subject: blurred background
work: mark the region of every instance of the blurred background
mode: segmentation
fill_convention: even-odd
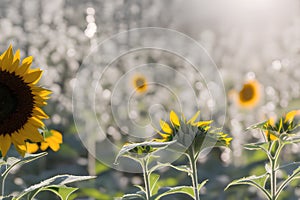
[[[149,105],[157,104],[164,107],[152,111],[160,117],[171,109],[185,112],[187,117],[196,112],[197,106],[190,102],[191,94],[184,85],[184,80],[189,80],[189,86],[201,109],[203,119],[209,119],[212,115],[219,125],[225,120],[224,131],[229,133],[233,138],[231,149],[216,149],[200,160],[199,174],[200,180],[210,180],[201,192],[203,199],[262,199],[262,195],[252,188],[246,187],[233,188],[224,192],[223,188],[233,179],[253,174],[261,175],[266,158],[257,152],[250,152],[243,149],[243,144],[264,140],[260,132],[245,131],[247,127],[270,117],[279,116],[292,109],[299,109],[300,101],[300,2],[296,0],[208,0],[201,1],[164,0],[143,1],[137,0],[90,0],[86,1],[74,0],[0,0],[0,48],[2,53],[11,43],[15,50],[20,48],[22,58],[30,55],[34,57],[33,67],[39,67],[45,71],[41,84],[54,92],[45,110],[51,117],[46,123],[49,128],[58,130],[63,133],[64,142],[58,152],[49,151],[48,156],[15,170],[8,183],[7,191],[16,191],[38,182],[42,179],[58,174],[66,173],[80,175],[98,175],[96,180],[80,184],[81,189],[71,198],[76,199],[92,199],[107,200],[138,190],[133,185],[142,184],[141,174],[125,173],[108,167],[90,155],[80,140],[73,120],[72,101],[73,87],[76,81],[76,73],[89,65],[81,65],[98,44],[116,34],[130,29],[146,27],[161,27],[175,30],[187,35],[203,46],[218,68],[225,90],[219,84],[220,98],[226,102],[226,106],[218,110],[217,101],[211,99],[210,93],[211,85],[205,83],[216,75],[212,71],[210,76],[199,79],[181,58],[159,51],[139,51],[120,58],[106,71],[106,75],[100,80],[101,86],[96,92],[98,102],[96,110],[104,136],[117,145],[121,145],[132,137],[128,136],[128,127],[116,123],[110,106],[120,104],[110,100],[117,84],[117,99],[135,99],[128,105],[134,111],[124,116],[140,124],[148,124]],[[184,74],[185,79],[180,79],[176,74],[163,75],[144,71],[131,71],[122,82],[118,83],[122,76],[135,67],[148,63],[158,63],[169,67]],[[172,186],[190,184],[190,180],[186,175],[172,170],[163,169],[159,185]],[[162,79],[166,80],[166,85],[170,84],[176,92],[175,97],[164,88],[142,87],[141,82],[154,82]],[[294,145],[287,149],[285,158],[286,162],[299,160],[299,146]],[[300,195],[300,187],[286,189],[282,199],[298,199]],[[93,56],[93,62],[100,70],[106,66],[100,55]],[[145,135],[134,135],[136,141],[153,136],[153,128]],[[96,98],[89,91],[90,81],[86,79],[86,98]],[[187,45],[177,42],[179,46],[192,54],[198,54]],[[175,195],[164,199],[189,199],[184,196]],[[40,199],[56,199],[48,194],[41,194]],[[177,106],[176,95],[181,97],[182,101]],[[84,115],[87,121],[92,120],[92,116]],[[180,159],[175,162],[179,164],[185,161]],[[95,136],[92,132],[94,127],[90,127],[91,135]],[[93,80],[100,78],[97,73]],[[91,145],[97,147],[96,143]]]

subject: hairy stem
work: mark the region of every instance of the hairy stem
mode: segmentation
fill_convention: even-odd
[[[194,150],[192,147],[189,150],[188,159],[189,157],[190,166],[192,170],[191,179],[192,177],[192,182],[194,190],[194,196],[195,200],[200,200],[199,192],[198,187],[198,183],[197,168],[196,163],[197,165],[197,159],[195,159]]]
[[[146,157],[145,159],[143,159],[142,163],[143,175],[145,187],[146,195],[146,199],[149,200],[150,200],[151,195],[150,188],[150,182],[148,168],[148,161]]]

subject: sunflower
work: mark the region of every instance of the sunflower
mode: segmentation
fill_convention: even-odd
[[[296,116],[299,116],[300,114],[300,110],[292,110],[285,115],[283,116],[275,122],[274,118],[271,118],[262,124],[262,129],[263,129],[267,139],[267,141],[271,141],[278,140],[280,135],[281,134],[285,133],[289,134],[294,133],[296,129],[300,126],[300,123],[299,123],[294,120]]]
[[[45,131],[45,140],[39,143],[34,143],[26,142],[27,152],[30,153],[34,153],[38,151],[39,149],[43,151],[47,150],[50,147],[53,151],[57,152],[60,148],[60,144],[62,144],[63,140],[62,135],[61,133],[55,130],[51,130],[49,131]]]
[[[7,154],[12,142],[17,150],[23,157],[26,151],[26,146],[25,141],[38,142],[42,142],[43,138],[38,129],[44,127],[44,123],[40,120],[49,118],[40,107],[45,106],[50,91],[36,85],[42,75],[42,70],[38,69],[31,69],[30,66],[32,62],[32,58],[31,56],[24,59],[20,65],[20,52],[18,49],[14,55],[11,45],[0,57],[0,149],[3,157]]]
[[[179,118],[177,114],[173,110],[170,113],[170,121],[169,123],[165,121],[160,120],[161,131],[156,130],[156,132],[162,137],[154,139],[154,141],[163,142],[171,141],[175,138],[180,144],[187,145],[192,144],[195,149],[200,148],[206,136],[214,140],[221,146],[229,146],[230,142],[233,139],[229,137],[224,133],[219,131],[211,126],[212,120],[206,121],[196,121],[200,114],[199,110],[192,118],[187,121],[184,115],[182,115],[182,119]],[[193,140],[190,142],[189,142],[191,138]]]
[[[256,106],[259,102],[260,98],[260,84],[255,80],[251,80],[245,83],[244,82],[242,89],[238,92],[237,97],[237,101],[240,106],[244,108],[252,108]]]
[[[148,87],[147,80],[145,76],[140,74],[136,74],[133,78],[132,80],[132,84],[136,92],[141,93],[143,93],[147,91]]]

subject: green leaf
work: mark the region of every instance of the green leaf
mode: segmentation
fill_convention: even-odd
[[[116,165],[117,163],[117,159],[118,161],[119,157],[123,156],[123,155],[128,153],[132,150],[138,147],[142,147],[149,146],[149,147],[157,149],[157,150],[160,149],[166,148],[167,146],[177,141],[166,142],[162,142],[146,141],[147,142],[137,143],[127,144],[123,146],[116,157],[115,162]]]
[[[49,186],[51,187],[47,187],[40,190],[39,192],[44,191],[48,191],[52,192],[61,198],[61,200],[68,200],[69,196],[79,188],[68,187],[62,186]]]
[[[200,191],[203,186],[208,182],[208,179],[207,179],[203,181],[199,184],[198,185],[198,191]]]
[[[158,162],[155,166],[150,169],[150,173],[151,173],[156,170],[160,168],[166,167],[170,167],[176,170],[184,172],[190,174],[191,172],[191,171],[187,165],[183,165],[177,166],[173,165],[170,163],[160,163]]]
[[[122,199],[123,200],[142,200],[140,199],[144,200],[147,199],[141,194],[127,194],[123,196]]]
[[[156,174],[151,174],[150,177],[150,191],[151,195],[156,194],[158,190],[157,182],[158,182],[160,175]]]
[[[28,197],[28,199],[32,199],[35,196],[41,191],[47,188],[52,187],[57,187],[64,186],[71,183],[80,181],[89,180],[94,178],[96,177],[90,176],[82,176],[64,175],[59,175],[54,177],[53,177],[43,181],[40,183],[32,186],[26,189],[19,195],[15,198],[14,197],[15,200],[20,199],[24,197]]]
[[[265,185],[267,180],[269,176],[269,175],[267,172],[266,174],[259,176],[254,176],[246,177],[239,179],[235,180],[228,184],[226,188],[223,190],[227,190],[229,187],[237,185],[250,185],[255,187],[261,191],[270,199],[271,197],[269,193],[265,188]]]
[[[300,171],[300,167],[296,168],[298,169],[295,169],[291,175],[289,175],[289,177],[284,181],[283,182],[279,187],[276,194],[276,197],[278,197],[284,188],[292,181],[296,179],[300,179],[300,175],[299,177]]]
[[[172,194],[180,193],[188,195],[193,198],[194,196],[194,192],[193,187],[189,186],[176,186],[178,187],[168,188],[162,188],[157,192],[159,193],[155,195],[150,199],[153,200],[158,200],[162,197]]]
[[[260,150],[264,149],[263,150],[267,149],[267,147],[269,143],[267,142],[261,142],[259,143],[255,143],[245,144],[244,147],[245,149],[250,150]]]
[[[6,162],[6,163],[9,167],[3,172],[2,177],[6,177],[8,173],[9,173],[11,169],[18,165],[25,164],[40,158],[48,154],[46,153],[48,152],[42,152],[44,153],[34,154],[26,154],[26,156],[25,157],[21,159],[13,157],[8,157],[8,158]]]
[[[261,122],[250,126],[251,127],[246,128],[246,130],[255,129],[259,129],[266,130],[265,125],[269,122],[267,121],[263,121],[265,122]]]

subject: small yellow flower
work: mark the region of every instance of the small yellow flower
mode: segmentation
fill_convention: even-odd
[[[170,113],[170,123],[168,123],[162,120],[160,122],[161,131],[156,130],[156,131],[162,138],[158,139],[154,139],[154,141],[161,142],[165,142],[172,141],[175,136],[179,136],[179,132],[186,130],[189,126],[188,130],[193,130],[195,135],[194,134],[195,140],[194,145],[197,146],[201,146],[201,144],[207,133],[210,136],[215,137],[216,141],[221,144],[227,146],[229,145],[232,139],[222,132],[218,131],[212,130],[210,125],[213,121],[212,120],[206,121],[196,121],[199,116],[200,112],[199,110],[192,118],[187,121],[186,122],[185,118],[183,114],[181,120],[176,113],[172,110]],[[182,135],[179,137],[185,137],[188,135]],[[189,133],[183,133],[186,134],[191,134]]]
[[[36,85],[40,80],[43,71],[39,69],[31,69],[30,67],[33,58],[31,56],[26,58],[21,62],[20,57],[20,52],[18,49],[14,55],[11,45],[0,57],[0,149],[3,157],[6,155],[12,143],[13,143],[17,151],[23,156],[25,155],[26,149],[25,141],[29,140],[34,143],[43,141],[43,137],[39,131],[39,129],[44,127],[43,119],[47,119],[48,117],[41,108],[43,106],[47,104],[46,101],[49,97],[47,96],[52,92]]]
[[[243,85],[242,89],[238,92],[237,97],[237,102],[240,107],[244,108],[248,108],[250,109],[254,107],[259,103],[261,96],[260,89],[260,85],[258,81],[254,80],[250,80]]]
[[[61,133],[55,130],[45,131],[45,140],[39,143],[34,143],[26,142],[26,145],[27,153],[34,153],[38,151],[40,147],[41,152],[42,151],[44,151],[48,149],[49,146],[53,151],[57,152],[60,148],[60,144],[62,144],[63,140],[62,135]]]
[[[62,134],[59,132],[55,130],[50,130],[49,136],[45,136],[45,140],[42,142],[41,143],[40,149],[43,151],[44,151],[49,147],[54,151],[56,152],[57,151],[60,149],[60,143],[61,145],[63,141],[62,140]]]
[[[300,115],[300,110],[292,110],[285,115],[280,118],[275,122],[274,118],[271,118],[263,124],[263,129],[266,135],[268,141],[273,141],[279,139],[279,135],[282,133],[292,133],[300,124],[296,123],[294,119],[295,117]]]
[[[147,80],[145,76],[140,74],[137,74],[133,77],[132,82],[133,86],[135,90],[139,93],[143,93],[147,91],[148,87],[148,85]]]

